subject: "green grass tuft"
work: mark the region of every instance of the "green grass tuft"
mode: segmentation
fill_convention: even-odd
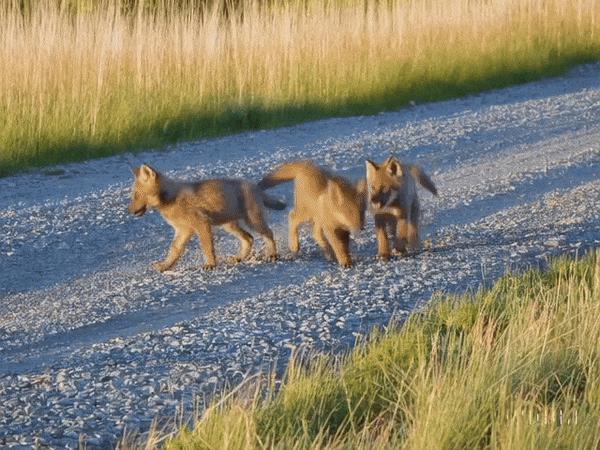
[[[576,261],[564,258],[555,261],[547,271],[532,270],[522,275],[506,275],[491,288],[470,296],[433,299],[423,311],[414,313],[401,327],[385,334],[375,333],[367,344],[358,347],[341,360],[322,357],[309,363],[292,360],[281,389],[269,396],[234,396],[212,408],[192,429],[183,430],[167,443],[167,449],[247,449],[270,448],[316,449],[327,448],[351,449],[512,448],[599,448],[600,439],[600,252]]]

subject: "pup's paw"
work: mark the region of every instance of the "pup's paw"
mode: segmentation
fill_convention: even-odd
[[[342,268],[347,269],[352,267],[353,266],[353,262],[350,260],[343,260],[345,261],[340,261],[339,264]]]
[[[278,260],[279,258],[278,254],[269,254],[271,255],[266,255],[265,258],[267,262],[274,262]]]
[[[232,264],[236,264],[240,263],[245,259],[239,256],[232,256],[227,258],[227,262],[231,263]]]
[[[380,261],[387,262],[389,261],[391,256],[390,253],[380,253],[382,254],[378,254],[377,256]]]
[[[161,261],[157,261],[157,262],[152,263],[152,267],[156,270],[161,273],[169,269],[170,267],[170,265],[166,264],[165,263]]]
[[[202,269],[206,271],[211,271],[216,268],[216,263],[207,263],[202,266]]]

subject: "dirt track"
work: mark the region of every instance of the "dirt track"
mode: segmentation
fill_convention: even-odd
[[[82,432],[90,445],[111,446],[125,427],[145,430],[155,416],[172,417],[177,407],[189,408],[198,392],[209,394],[224,382],[237,383],[247,374],[286,360],[291,349],[299,345],[329,349],[344,348],[374,324],[386,324],[394,314],[402,316],[438,291],[462,292],[492,281],[508,269],[542,264],[553,254],[586,250],[600,245],[600,65],[590,65],[558,78],[448,102],[429,104],[375,116],[325,120],[292,127],[183,144],[165,152],[108,158],[0,180],[0,446],[19,443],[28,446],[37,438],[51,446],[76,445]],[[352,177],[362,176],[365,158],[382,159],[392,152],[404,160],[421,162],[439,187],[439,199],[421,191],[426,237],[433,240],[433,251],[387,263],[376,262],[372,221],[356,240],[357,266],[345,271],[323,259],[310,239],[304,239],[301,255],[293,259],[286,247],[286,211],[270,215],[283,258],[274,264],[261,261],[260,243],[249,263],[219,266],[214,272],[203,272],[197,243],[192,245],[175,271],[160,275],[151,270],[150,263],[162,257],[171,239],[171,229],[156,213],[136,219],[126,215],[130,184],[129,164],[146,161],[179,177],[241,176],[255,180],[278,163],[295,158],[312,158]],[[218,254],[223,257],[237,252],[237,241],[219,233]],[[291,201],[290,186],[273,191]]]

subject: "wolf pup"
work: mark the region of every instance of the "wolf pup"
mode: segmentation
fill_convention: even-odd
[[[178,261],[190,239],[194,234],[198,235],[205,257],[205,269],[215,268],[216,263],[212,227],[218,225],[240,240],[240,250],[236,260],[241,261],[249,255],[253,242],[253,237],[239,225],[240,220],[263,236],[266,246],[265,251],[267,259],[272,260],[276,258],[277,252],[272,232],[265,221],[263,206],[280,210],[286,207],[284,203],[265,194],[254,184],[243,180],[227,179],[212,179],[195,182],[186,182],[169,178],[145,164],[133,170],[135,178],[129,211],[136,216],[141,216],[150,208],[156,208],[176,232],[168,254],[164,261],[153,263],[154,268],[161,272],[169,269]]]
[[[295,185],[295,204],[289,215],[289,249],[296,254],[300,248],[298,232],[299,226],[306,222],[311,222],[313,229],[313,237],[329,259],[334,256],[339,264],[344,267],[350,267],[352,263],[349,251],[349,240],[350,232],[361,230],[364,225],[364,216],[367,201],[366,184],[363,180],[354,185],[345,179],[330,173],[309,161],[296,161],[281,166],[263,178],[257,185],[263,190],[285,182],[294,181]]]
[[[419,230],[420,209],[416,186],[416,181],[433,194],[437,196],[437,188],[425,172],[419,166],[402,163],[392,156],[380,164],[367,160],[366,165],[367,182],[371,209],[374,215],[379,257],[385,260],[390,258],[390,246],[388,238],[387,228],[389,227],[394,238],[394,249],[403,255],[407,252],[407,246],[412,249],[420,248]]]

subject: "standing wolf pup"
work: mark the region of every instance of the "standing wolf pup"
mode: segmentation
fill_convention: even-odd
[[[286,207],[284,203],[265,194],[255,185],[247,181],[230,179],[212,179],[195,182],[189,182],[171,179],[145,164],[133,170],[135,178],[129,211],[136,216],[142,216],[148,208],[156,208],[176,232],[168,254],[164,261],[153,263],[154,268],[161,272],[167,270],[177,262],[193,234],[198,234],[205,257],[204,268],[210,269],[216,266],[212,226],[219,225],[240,240],[240,250],[236,260],[241,261],[249,255],[253,242],[253,237],[239,225],[239,220],[244,222],[263,236],[266,245],[265,252],[268,260],[276,259],[277,253],[272,231],[265,222],[263,206],[280,210]]]
[[[342,177],[331,174],[309,161],[295,161],[281,166],[261,180],[257,185],[263,190],[285,182],[295,181],[295,202],[294,207],[289,214],[289,249],[296,254],[300,248],[298,232],[299,227],[302,223],[311,222],[313,227],[313,237],[329,259],[334,255],[340,265],[344,267],[350,267],[352,263],[349,251],[349,240],[350,232],[358,231],[364,227],[364,213],[366,209],[366,185],[363,179],[355,186]]]
[[[371,208],[374,215],[379,257],[385,260],[390,258],[390,247],[387,228],[389,227],[394,238],[394,249],[404,255],[407,250],[407,246],[412,249],[418,249],[420,245],[419,231],[420,209],[416,185],[416,181],[433,194],[437,196],[437,188],[425,172],[419,166],[400,163],[395,157],[391,156],[380,165],[367,159],[366,164],[367,181]]]

